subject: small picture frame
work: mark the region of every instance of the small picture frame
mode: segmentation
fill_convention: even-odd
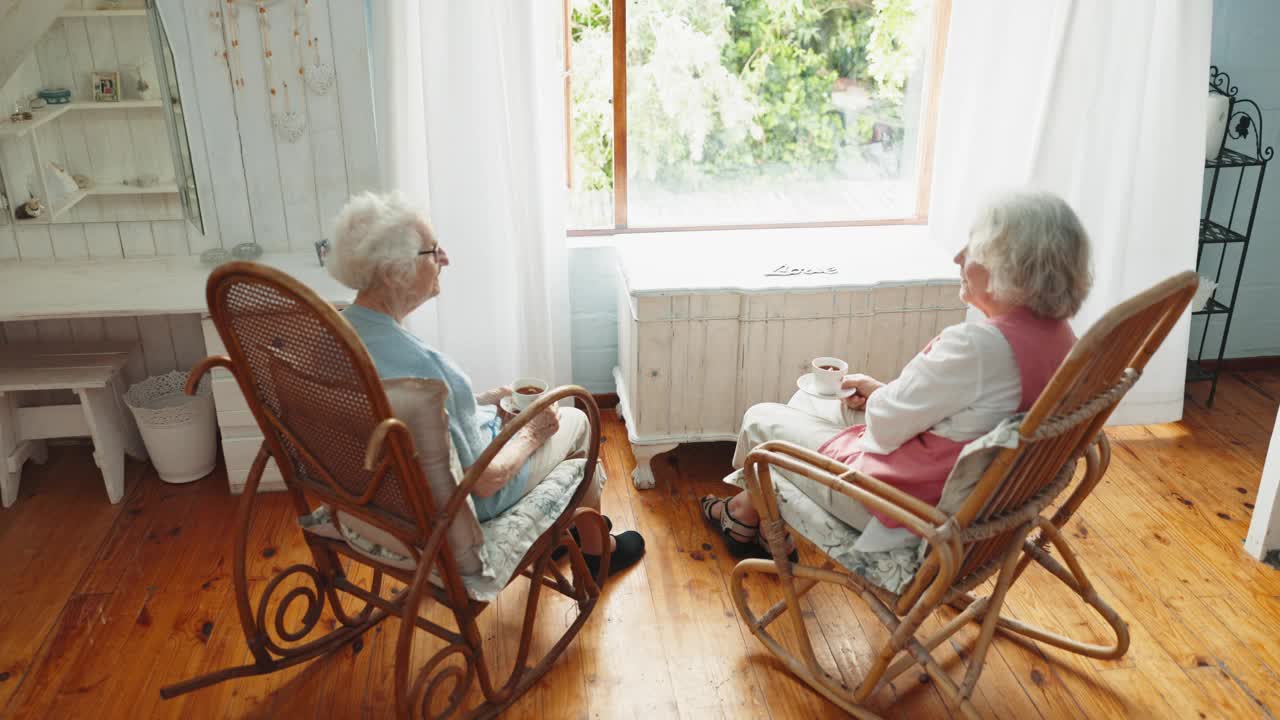
[[[120,74],[116,71],[95,71],[92,75],[92,84],[93,98],[95,102],[119,102],[121,93]]]

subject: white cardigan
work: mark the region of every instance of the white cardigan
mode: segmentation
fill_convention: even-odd
[[[934,341],[928,353],[921,352],[912,359],[897,378],[873,393],[866,404],[865,415],[866,432],[862,439],[862,448],[873,453],[888,454],[922,432],[928,431],[953,441],[968,442],[984,435],[1018,410],[1022,393],[1020,372],[1011,347],[999,329],[985,322],[967,322],[946,328]]]

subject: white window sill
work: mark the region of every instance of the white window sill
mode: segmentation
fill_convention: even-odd
[[[684,231],[665,231],[649,232],[639,231],[603,232],[584,235],[566,234],[566,248],[571,250],[610,247],[617,247],[620,243],[637,240],[642,242],[677,237],[683,242],[732,243],[744,238],[773,238],[777,239],[842,236],[854,241],[875,239],[888,234],[896,237],[901,235],[928,236],[928,224],[887,223],[883,225],[855,225],[840,227],[816,227],[737,229],[704,229]]]
[[[567,238],[570,249],[614,247],[618,254],[618,264],[631,294],[655,294],[677,292],[812,290],[959,281],[950,253],[935,244],[926,225],[887,225],[828,228],[801,228],[643,233]]]

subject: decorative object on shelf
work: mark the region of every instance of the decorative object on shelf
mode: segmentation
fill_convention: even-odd
[[[9,119],[12,122],[19,122],[32,120],[34,116],[30,111],[16,111],[10,114]]]
[[[257,260],[263,253],[262,247],[255,242],[248,243],[241,243],[234,246],[231,251],[233,257],[240,260]]]
[[[37,95],[28,99],[28,107],[32,110],[37,110],[44,109],[47,105],[47,101]]]
[[[32,196],[27,202],[19,206],[15,212],[15,217],[20,220],[32,220],[40,218],[44,214],[45,206],[36,197]]]
[[[1218,157],[1223,146],[1227,130],[1227,120],[1230,108],[1230,97],[1211,90],[1208,95],[1206,134],[1206,160],[1212,161]]]
[[[72,95],[71,90],[65,88],[46,88],[38,91],[36,95],[50,105],[70,104]]]
[[[75,193],[80,189],[72,176],[62,167],[56,163],[49,161],[46,165],[46,184],[49,188],[50,202],[58,205],[64,197]]]
[[[153,95],[150,84],[143,75],[141,62],[123,66],[127,72],[125,82],[130,91],[134,95],[132,99],[141,100],[151,100]]]
[[[92,187],[93,183],[91,178],[82,174],[76,174],[72,176],[78,188],[85,189]]]
[[[319,264],[321,267],[325,267],[325,260],[330,250],[330,242],[326,239],[322,239],[314,243],[316,253]]]
[[[276,111],[276,100],[279,94],[276,87],[273,64],[273,51],[270,44],[270,24],[269,13],[265,3],[260,0],[256,5],[259,31],[263,53],[264,72],[268,93],[268,103],[271,122],[277,136],[280,140],[290,143],[296,142],[304,136],[306,121],[305,115],[294,110],[287,81],[281,82],[284,98],[284,110]]]
[[[322,62],[319,47],[319,39],[312,29],[310,0],[301,0],[301,4],[307,38],[306,45],[312,52],[312,63],[304,68],[305,63],[299,34],[295,24],[294,40],[298,45],[300,67],[299,72],[304,78],[307,85],[315,95],[326,95],[332,87],[336,79],[336,73],[332,65]],[[295,4],[295,23],[297,16],[297,8]]]
[[[93,98],[95,102],[118,102],[120,98],[120,76],[118,71],[95,71],[92,75]]]
[[[134,178],[127,178],[122,181],[124,185],[142,188],[155,187],[159,182],[159,176],[151,173],[142,174]]]
[[[1199,284],[1196,292],[1193,296],[1190,305],[1193,312],[1197,312],[1201,311],[1206,307],[1218,284],[1216,281],[1201,274]]]
[[[226,250],[222,248],[215,248],[201,252],[200,259],[201,263],[207,266],[215,266],[231,260],[231,254]]]
[[[1198,345],[1193,341],[1187,367],[1187,383],[1206,381],[1211,383],[1205,406],[1212,407],[1246,261],[1267,164],[1274,154],[1273,147],[1262,145],[1262,113],[1255,101],[1237,97],[1238,91],[1227,74],[1214,65],[1210,69],[1209,92],[1217,96],[1212,105],[1226,104],[1226,111],[1219,116],[1213,114],[1207,119],[1216,124],[1217,140],[1212,140],[1213,129],[1208,130],[1205,169],[1211,171],[1208,191],[1200,224],[1197,269],[1201,276],[1200,291],[1193,300],[1193,316],[1202,320]],[[1238,246],[1239,252],[1232,260],[1234,279],[1228,296],[1221,278],[1227,265],[1228,246]],[[1221,331],[1216,354],[1204,355],[1211,326]],[[1217,203],[1219,180],[1224,171],[1228,175],[1224,181],[1230,201]],[[1244,203],[1240,202],[1246,179],[1252,181],[1252,190],[1243,193]]]

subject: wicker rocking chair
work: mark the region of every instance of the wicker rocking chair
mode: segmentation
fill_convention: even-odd
[[[1195,274],[1188,272],[1176,275],[1112,309],[1078,342],[1017,429],[1013,448],[999,449],[971,491],[957,499],[955,512],[943,512],[838,462],[786,442],[765,442],[749,453],[743,473],[771,547],[782,548],[788,527],[771,467],[806,477],[895,519],[923,539],[927,550],[915,575],[895,594],[829,560],[820,567],[792,563],[776,552],[772,560],[748,559],[736,565],[731,584],[736,607],[753,632],[800,680],[859,719],[878,717],[864,704],[875,691],[915,665],[922,666],[948,702],[967,718],[979,717],[971,700],[995,631],[1023,636],[1087,657],[1112,660],[1126,653],[1130,639],[1126,623],[1097,595],[1062,529],[1103,476],[1111,456],[1103,424],[1187,307],[1199,281]],[[820,582],[834,583],[856,593],[887,628],[891,636],[855,688],[826,672],[816,660],[798,600]],[[1031,562],[1041,565],[1096,612],[1114,630],[1114,641],[1104,645],[1086,643],[1001,615],[1006,594]],[[977,642],[962,666],[965,676],[957,683],[931,652],[970,621],[981,624]],[[773,574],[780,580],[785,597],[760,615],[750,609],[743,581],[751,573]],[[792,621],[800,652],[792,654],[768,629],[773,622],[785,616]],[[1080,480],[1050,516],[1047,509],[1070,484],[1081,458],[1086,466]],[[929,637],[916,636],[925,620],[937,612],[942,626]],[[971,592],[995,575],[996,581],[988,596]]]
[[[392,404],[357,334],[333,308],[288,275],[254,263],[232,262],[215,269],[207,283],[207,302],[230,357],[208,357],[191,374],[187,392],[212,368],[225,368],[236,379],[265,438],[248,476],[234,525],[234,590],[240,622],[254,661],[163,688],[160,695],[169,698],[233,678],[266,674],[336,652],[388,617],[401,619],[395,665],[396,712],[399,717],[492,717],[511,704],[546,672],[579,631],[594,608],[608,570],[607,541],[597,577],[592,577],[568,529],[573,524],[608,539],[600,514],[580,506],[596,469],[600,430],[598,409],[589,393],[571,386],[554,389],[509,423],[443,500],[433,496],[419,453],[449,456],[443,384],[435,381],[432,412],[441,429],[429,450],[392,411]],[[497,591],[518,574],[531,579],[516,659],[509,677],[499,685],[493,678],[476,619],[487,603],[470,596],[451,541],[450,526],[465,513],[473,513],[466,501],[475,482],[504,444],[535,414],[565,397],[582,401],[590,422],[590,445],[575,491],[560,493],[563,511],[541,521],[547,526],[505,578],[496,578]],[[298,516],[310,514],[316,501],[327,504],[333,514],[395,541],[412,556],[407,562],[385,562],[343,539],[303,532],[311,561],[289,566],[269,580],[258,598],[252,597],[246,571],[249,535],[262,474],[268,459],[276,460]],[[573,599],[578,615],[540,659],[529,656],[543,586]],[[410,666],[415,632],[421,628],[446,644],[415,672]],[[446,608],[457,627],[447,629],[419,612],[432,601]],[[373,578],[365,588],[344,571],[344,560],[365,565]],[[572,573],[563,573],[550,557],[560,547],[567,549]],[[384,590],[384,575],[407,586],[395,592]],[[478,678],[481,700],[464,708]],[[320,623],[326,604],[337,622]],[[300,617],[289,608],[300,600],[306,611]]]

